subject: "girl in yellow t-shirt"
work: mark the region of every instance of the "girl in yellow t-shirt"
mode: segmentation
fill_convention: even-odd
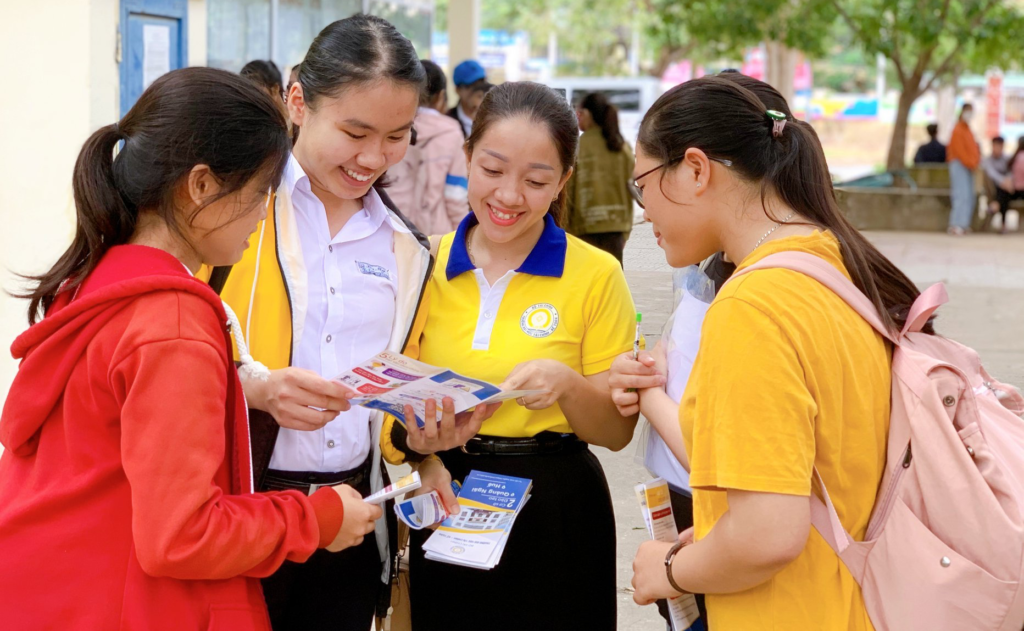
[[[890,397],[890,352],[886,342],[841,299],[811,278],[786,270],[755,271],[725,286],[712,304],[704,322],[699,351],[680,408],[680,423],[691,472],[695,528],[680,534],[680,546],[656,542],[643,543],[634,560],[634,600],[642,605],[686,591],[706,594],[710,628],[716,631],[751,631],[775,629],[872,630],[857,583],[822,538],[809,527],[813,470],[820,472],[846,529],[857,538],[863,538],[885,464]],[[682,268],[722,250],[743,269],[777,251],[799,251],[817,255],[844,273],[871,298],[889,326],[896,329],[918,293],[913,284],[844,219],[835,202],[823,153],[812,127],[766,107],[754,92],[722,77],[707,77],[683,84],[662,96],[645,116],[638,138],[635,186],[670,265]],[[658,387],[663,378],[645,362],[626,386]]]
[[[466,149],[469,162],[468,195],[472,212],[453,233],[440,238],[433,274],[405,353],[426,362],[501,385],[504,389],[542,391],[506,403],[473,434],[447,444],[439,428],[397,423],[385,428],[385,454],[391,461],[418,460],[425,489],[444,489],[437,472],[442,466],[460,481],[472,470],[528,478],[534,483],[531,498],[516,519],[498,567],[485,571],[425,559],[422,545],[430,531],[412,534],[410,561],[412,627],[418,631],[581,629],[611,631],[616,628],[615,531],[611,500],[604,474],[588,443],[621,450],[630,441],[638,415],[623,417],[613,404],[607,382],[610,363],[633,345],[635,309],[621,268],[613,257],[567,234],[558,225],[564,202],[563,188],[572,171],[578,139],[577,120],[565,98],[537,83],[507,83],[490,91],[480,107]],[[461,437],[461,429],[448,426],[448,438]],[[438,450],[439,460],[416,455]]]

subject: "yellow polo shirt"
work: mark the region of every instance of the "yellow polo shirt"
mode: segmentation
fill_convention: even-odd
[[[810,496],[813,466],[819,470],[845,528],[858,541],[864,537],[885,465],[890,407],[891,367],[888,343],[836,294],[811,278],[790,270],[773,269],[754,272],[727,284],[713,302],[704,321],[700,347],[680,409],[682,430],[690,462],[696,539],[704,538],[728,509],[726,489],[804,496]],[[743,592],[707,596],[710,629],[717,631],[819,630],[826,631],[871,631],[860,589],[845,566],[813,527],[804,549],[796,559],[767,582]],[[817,255],[847,275],[837,239],[829,232],[769,241],[740,264],[740,270],[775,252],[796,251]]]
[[[607,371],[616,356],[633,348],[635,327],[635,308],[620,264],[610,255],[568,235],[548,215],[541,238],[522,266],[489,286],[466,252],[465,239],[469,228],[477,222],[470,213],[454,233],[442,237],[429,290],[429,301],[420,308],[428,310],[420,336],[407,347],[406,354],[432,365],[446,367],[467,376],[500,384],[518,364],[542,358],[560,361],[585,377]],[[480,434],[507,437],[528,437],[544,431],[569,433],[573,431],[558,406],[532,412],[513,402],[506,402],[482,427]]]

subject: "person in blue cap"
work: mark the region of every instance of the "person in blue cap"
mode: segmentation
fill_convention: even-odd
[[[465,137],[469,137],[477,111],[485,95],[493,86],[487,81],[485,71],[481,64],[475,60],[470,59],[462,62],[455,67],[453,74],[453,80],[459,99],[458,103],[448,111],[448,116],[459,122]]]

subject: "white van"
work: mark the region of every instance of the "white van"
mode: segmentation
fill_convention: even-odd
[[[545,84],[565,95],[566,99],[575,106],[590,92],[601,92],[618,108],[620,116],[620,127],[623,137],[633,150],[639,127],[645,113],[663,92],[660,79],[652,77],[568,77],[549,79]]]

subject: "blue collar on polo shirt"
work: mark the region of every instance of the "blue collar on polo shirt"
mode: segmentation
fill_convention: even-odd
[[[544,228],[539,240],[521,266],[515,272],[559,278],[563,275],[567,246],[566,232],[556,225],[552,216],[549,212],[544,218]],[[469,256],[466,247],[466,237],[469,229],[479,222],[472,211],[463,220],[458,227],[453,240],[446,270],[447,279],[451,280],[464,273],[476,269]]]

